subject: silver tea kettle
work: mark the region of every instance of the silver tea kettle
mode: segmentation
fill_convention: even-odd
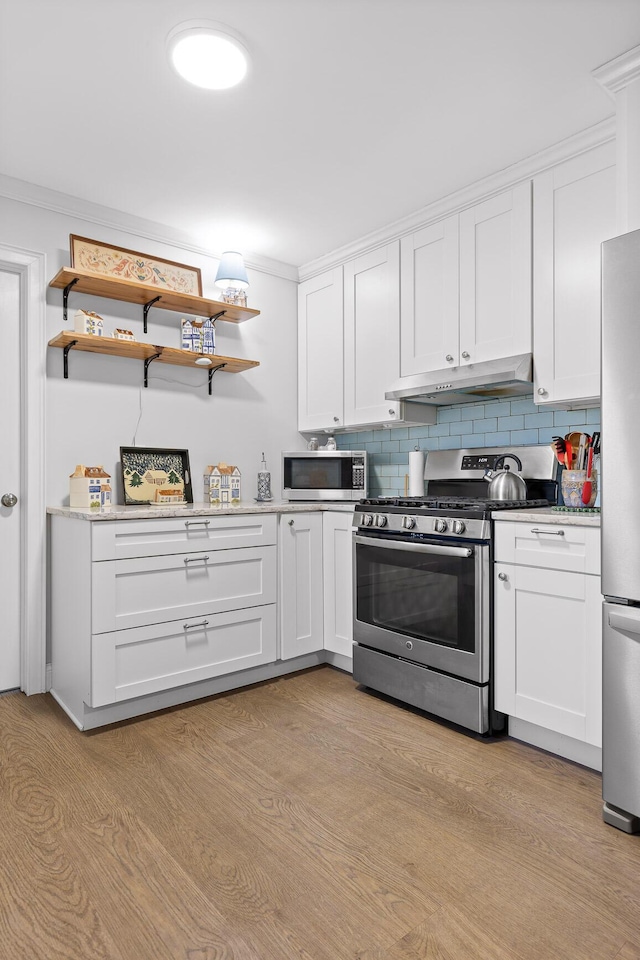
[[[511,453],[496,458],[493,470],[489,469],[485,471],[484,477],[489,483],[488,495],[490,499],[501,500],[524,500],[527,496],[526,482],[520,474],[511,471],[509,465],[504,463],[505,459],[510,458],[516,462],[518,470],[522,470],[522,464],[519,458]],[[501,465],[505,468],[501,470],[496,469]]]

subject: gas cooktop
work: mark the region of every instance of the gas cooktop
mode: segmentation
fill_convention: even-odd
[[[466,514],[484,518],[494,511],[513,509],[531,508],[549,506],[551,502],[547,499],[497,500],[478,497],[456,496],[427,496],[423,497],[394,497],[366,498],[359,501],[358,509],[376,508],[378,512],[408,512],[423,514],[434,513],[453,515]]]

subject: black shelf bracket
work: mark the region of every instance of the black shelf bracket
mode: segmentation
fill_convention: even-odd
[[[210,316],[208,319],[214,323],[214,326],[217,320],[227,312],[226,310],[222,310],[220,311],[214,315]]]
[[[69,351],[79,342],[76,340],[71,340],[63,349],[63,370],[64,378],[68,380],[68,357]]]
[[[144,360],[144,387],[147,388],[148,386],[148,372],[150,364],[156,359],[162,355],[158,352],[149,357]]]
[[[63,320],[66,325],[67,319],[68,298],[71,290],[78,281],[80,279],[76,277],[72,280],[64,287],[63,292]]]
[[[224,368],[227,365],[224,363],[213,368],[208,371],[208,390],[210,397],[212,394],[212,383],[213,375],[218,371]]]
[[[144,304],[143,309],[143,315],[144,333],[147,334],[148,314],[150,309],[152,305],[161,300],[161,296],[159,295]]]

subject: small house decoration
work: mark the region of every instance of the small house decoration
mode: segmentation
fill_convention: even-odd
[[[215,355],[215,320],[212,318],[206,318],[202,324],[202,336],[200,352],[204,354]]]
[[[104,471],[103,466],[87,467],[79,463],[70,478],[70,507],[89,508],[102,508],[111,506],[111,494],[110,475]]]
[[[185,502],[183,490],[180,488],[163,488],[155,490],[155,503],[170,504],[183,503]]]
[[[241,472],[237,466],[220,463],[216,465],[210,465],[205,468],[204,479],[204,502],[220,505],[238,503],[241,497]]]
[[[113,337],[116,339],[131,341],[135,341],[136,339],[131,331],[125,329],[117,328],[114,330]]]
[[[202,353],[203,324],[199,321],[183,318],[181,321],[182,335],[181,346],[183,350],[199,353]]]
[[[96,313],[79,309],[74,316],[74,328],[75,332],[80,333],[89,334],[102,337],[104,324],[103,319]]]

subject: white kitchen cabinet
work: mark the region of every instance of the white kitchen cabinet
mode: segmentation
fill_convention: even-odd
[[[598,405],[600,396],[600,244],[616,234],[615,144],[609,142],[558,165],[534,178],[534,399],[538,404],[573,405]]]
[[[600,578],[595,558],[599,551],[599,529],[578,526],[517,522],[496,522],[495,605],[495,708],[515,718],[594,747],[601,747],[602,708],[601,701],[601,663],[602,641]]]
[[[280,634],[281,638],[280,657],[284,660],[323,649],[323,545],[322,512],[310,512],[291,515],[283,514],[280,518]]]
[[[163,705],[149,696],[277,661],[277,629],[276,625],[277,527],[275,514],[234,516],[92,521],[55,516],[51,517],[51,592],[52,694],[80,728],[87,729],[122,718],[102,709],[136,698],[150,697],[132,709],[132,716]],[[198,693],[191,693],[183,699],[193,699]]]
[[[436,409],[423,404],[385,399],[385,393],[399,377],[399,242],[395,241],[323,274],[304,281],[298,287],[298,429],[303,432],[358,430],[379,425],[417,425],[436,423]]]
[[[524,182],[455,216],[428,226],[401,240],[401,377],[531,352],[531,245],[532,241],[531,182]]]
[[[351,512],[336,512],[323,512],[323,569],[324,601],[324,649],[352,659],[353,623],[352,527],[353,517]]]
[[[458,364],[459,355],[459,217],[455,216],[430,225],[401,239],[401,376],[409,376]]]
[[[341,266],[303,282],[298,287],[298,428],[302,431],[320,430],[331,427],[337,429],[344,426],[343,307],[343,270]]]

